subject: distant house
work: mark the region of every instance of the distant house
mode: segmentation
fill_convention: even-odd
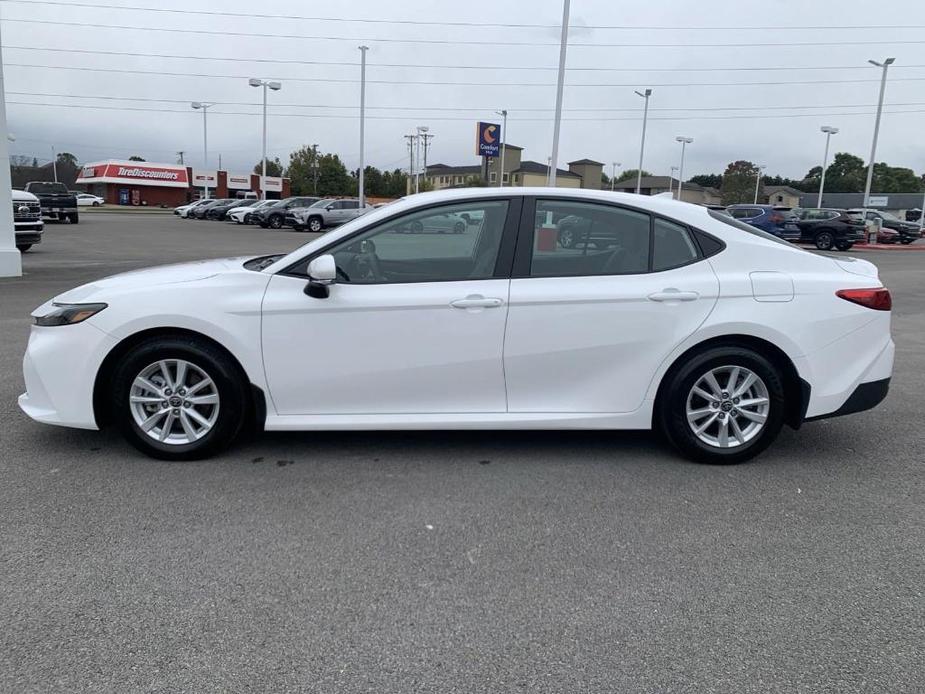
[[[721,196],[719,191],[714,188],[701,186],[694,183],[688,182],[683,184],[681,191],[681,199],[686,202],[708,205],[717,205],[721,203]],[[642,176],[640,183],[640,195],[656,195],[678,190],[680,181],[672,177],[662,176]],[[634,177],[614,184],[613,190],[617,191],[634,193],[636,189],[636,178]]]
[[[776,206],[787,207],[800,207],[801,196],[805,193],[790,186],[785,186],[772,185],[770,186],[764,186],[764,192],[761,200],[767,204]]]

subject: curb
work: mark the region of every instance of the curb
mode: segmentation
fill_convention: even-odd
[[[919,251],[925,251],[925,244],[918,244],[914,242],[908,245],[896,244],[855,244],[851,250],[864,251],[891,251],[896,252]]]

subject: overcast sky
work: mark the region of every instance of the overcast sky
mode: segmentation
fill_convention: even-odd
[[[10,153],[50,158],[52,146],[75,153],[82,162],[140,154],[150,161],[174,162],[179,149],[197,169],[202,162],[202,115],[188,107],[192,100],[218,103],[209,113],[209,164],[233,171],[248,171],[259,158],[261,145],[260,90],[247,86],[247,76],[281,80],[283,91],[270,93],[269,155],[287,162],[290,150],[307,143],[340,153],[350,167],[358,163],[359,43],[368,45],[367,162],[382,168],[407,167],[406,134],[419,124],[431,127],[430,163],[475,164],[474,125],[477,120],[497,120],[494,110],[508,109],[508,142],[525,147],[524,158],[543,162],[550,153],[562,0],[501,0],[490,4],[440,0],[351,0],[347,2],[208,0],[91,0],[54,2],[0,0],[4,69],[9,129],[17,136]],[[730,160],[745,159],[768,166],[767,173],[801,177],[823,158],[821,124],[839,127],[832,149],[868,157],[881,72],[865,60],[893,57],[877,160],[925,171],[925,56],[925,4],[920,0],[736,0],[631,2],[610,0],[573,0],[559,164],[585,157],[634,169],[638,160],[642,102],[633,89],[653,88],[644,169],[666,175],[679,158],[678,135],[690,136],[684,176],[722,171]],[[379,20],[473,24],[407,24],[376,21],[320,21],[322,17],[344,20]],[[65,69],[137,70],[147,74]],[[82,50],[150,55],[101,55]],[[117,26],[67,26],[62,22]],[[188,13],[192,10],[240,15]]]

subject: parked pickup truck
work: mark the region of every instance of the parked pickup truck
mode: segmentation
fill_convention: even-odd
[[[34,195],[39,199],[43,218],[56,219],[60,221],[68,221],[76,225],[79,221],[77,197],[68,190],[64,183],[60,183],[40,181],[33,181],[25,184],[24,190]]]
[[[322,199],[308,207],[292,209],[286,217],[286,224],[299,231],[306,228],[313,232],[319,232],[327,228],[340,225],[353,220],[369,211],[369,207],[364,208],[360,207],[358,199],[342,199],[336,200]]]
[[[16,248],[21,252],[26,252],[34,245],[41,242],[44,227],[39,199],[34,194],[14,189],[12,193],[12,201]]]

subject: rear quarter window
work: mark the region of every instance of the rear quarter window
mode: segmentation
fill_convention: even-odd
[[[716,212],[712,210],[708,210],[708,214],[714,219],[743,232],[793,248],[799,248],[789,242],[736,219],[730,217]]]

